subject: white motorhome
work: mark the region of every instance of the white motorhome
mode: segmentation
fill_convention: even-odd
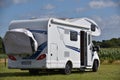
[[[17,69],[22,69],[29,70],[30,73],[38,73],[39,70],[46,69],[53,69],[64,70],[62,71],[66,74],[70,74],[72,69],[76,68],[77,69],[90,69],[95,72],[97,71],[100,63],[100,61],[97,53],[98,47],[95,47],[92,42],[92,36],[99,36],[101,33],[100,29],[96,23],[92,20],[87,18],[64,19],[50,18],[49,19],[45,18],[46,19],[41,19],[21,20],[16,20],[11,22],[9,28],[9,30],[7,31],[5,36],[3,40],[5,51],[8,56],[8,68]]]

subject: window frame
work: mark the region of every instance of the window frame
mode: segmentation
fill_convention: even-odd
[[[78,41],[78,32],[76,31],[70,31],[70,40],[73,41]]]

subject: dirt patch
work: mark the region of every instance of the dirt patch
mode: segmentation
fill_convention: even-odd
[[[103,60],[102,59],[101,64],[108,64],[110,62],[107,60]]]
[[[0,63],[8,62],[8,59],[0,59]]]
[[[104,60],[100,63],[103,64],[120,64],[120,60],[111,61],[109,60]]]
[[[120,64],[120,60],[115,60],[117,61],[113,61],[114,64]]]

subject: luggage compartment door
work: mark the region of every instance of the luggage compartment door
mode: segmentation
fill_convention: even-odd
[[[51,44],[50,45],[50,62],[51,68],[56,68],[57,67],[58,59],[57,61],[58,55],[58,53],[57,48],[58,48],[57,44],[53,43]]]

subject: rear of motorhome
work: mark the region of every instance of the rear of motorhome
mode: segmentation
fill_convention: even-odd
[[[30,73],[38,73],[39,70],[44,70],[42,69],[51,70],[55,69],[57,70],[61,70],[66,74],[70,74],[72,69],[76,69],[83,70],[90,69],[95,72],[97,71],[100,64],[100,61],[97,52],[100,49],[92,44],[92,36],[99,36],[101,33],[100,29],[96,23],[92,20],[87,18],[64,19],[50,18],[44,18],[42,19],[20,20],[16,20],[11,22],[9,26],[9,30],[7,31],[3,40],[5,51],[8,56],[8,68],[15,69],[29,70]]]

